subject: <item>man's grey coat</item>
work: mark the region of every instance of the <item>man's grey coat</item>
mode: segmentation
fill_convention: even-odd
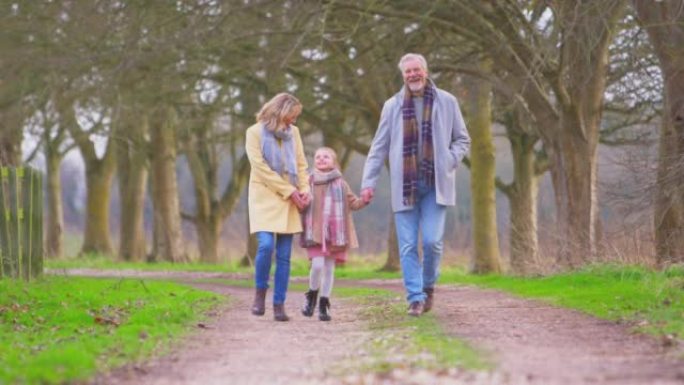
[[[437,203],[443,205],[455,205],[456,197],[455,181],[457,167],[470,148],[470,140],[456,97],[441,89],[435,87],[436,94],[432,110],[432,120],[436,194]],[[403,178],[403,130],[402,105],[404,97],[405,86],[402,90],[386,101],[383,107],[378,128],[374,138],[365,164],[361,188],[375,188],[381,171],[385,161],[389,155],[392,208],[394,212],[406,210],[412,208],[403,204],[402,200]]]

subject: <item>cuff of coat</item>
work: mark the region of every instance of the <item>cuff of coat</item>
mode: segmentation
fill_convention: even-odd
[[[293,187],[292,188],[284,192],[281,192],[281,197],[282,195],[283,200],[289,200],[293,193],[297,191],[297,189]]]

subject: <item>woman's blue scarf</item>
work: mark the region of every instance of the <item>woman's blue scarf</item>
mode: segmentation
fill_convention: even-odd
[[[262,153],[266,162],[272,170],[282,176],[286,174],[291,184],[296,187],[298,181],[295,154],[295,145],[292,130],[289,126],[283,130],[277,131],[271,131],[264,124],[262,128],[261,143]],[[280,139],[280,146],[278,142]]]

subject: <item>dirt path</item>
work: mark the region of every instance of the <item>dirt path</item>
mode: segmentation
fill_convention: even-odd
[[[122,369],[96,380],[96,384],[360,384],[530,384],[553,385],[600,384],[684,384],[684,362],[682,348],[665,345],[655,338],[631,332],[627,326],[600,320],[574,311],[552,307],[535,301],[519,299],[499,292],[468,287],[439,287],[434,314],[446,330],[489,354],[496,367],[491,373],[469,373],[457,370],[435,373],[399,369],[383,376],[345,374],[344,367],[348,364],[352,374],[354,362],[363,360],[363,347],[372,336],[364,322],[357,316],[360,306],[350,302],[334,300],[334,320],[329,324],[302,317],[297,310],[303,301],[302,293],[292,292],[288,294],[287,310],[293,321],[286,323],[273,323],[270,308],[265,317],[253,317],[248,312],[252,291],[218,284],[193,284],[198,287],[231,296],[231,302],[209,325],[209,329],[200,329],[186,340],[176,352],[148,363],[139,368]],[[200,278],[247,278],[213,273],[154,273],[120,272],[116,275],[186,280]],[[376,281],[361,284],[379,286],[401,292],[400,283]],[[69,274],[111,276],[112,271],[102,272],[81,270],[65,272]]]
[[[594,318],[575,311],[552,307],[536,301],[519,299],[500,292],[466,287],[439,288],[436,314],[446,329],[478,346],[490,351],[498,365],[498,371],[515,380],[510,383],[550,384],[684,384],[684,361],[680,359],[684,353],[677,347],[667,346],[655,338],[631,332],[627,326]]]
[[[316,318],[308,319],[298,314],[294,304],[299,302],[292,298],[287,305],[287,311],[292,318],[292,322],[278,323],[273,321],[270,308],[264,317],[254,317],[248,311],[252,296],[252,290],[228,287],[216,284],[193,284],[193,286],[230,296],[231,300],[227,307],[214,319],[207,323],[207,329],[201,329],[185,341],[180,349],[168,356],[157,359],[136,368],[126,368],[99,379],[95,383],[126,385],[152,384],[156,385],[187,384],[323,384],[327,376],[326,369],[335,363],[349,359],[351,354],[358,348],[354,345],[365,339],[367,332],[361,329],[355,319],[354,309],[343,302],[335,301],[334,323],[319,322]],[[291,296],[300,297],[299,293],[291,293]]]

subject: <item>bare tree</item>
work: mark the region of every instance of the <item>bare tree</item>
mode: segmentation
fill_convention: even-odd
[[[154,148],[151,152],[152,197],[154,209],[154,234],[153,259],[159,259],[172,262],[182,262],[188,259],[183,243],[180,219],[180,206],[179,201],[176,168],[177,149],[176,136],[176,113],[169,107],[160,106],[153,111],[150,120],[150,140],[154,144]]]
[[[659,60],[664,83],[664,95],[665,107],[663,112],[660,139],[659,160],[657,176],[657,192],[655,197],[654,220],[657,260],[662,265],[684,262],[684,70],[682,66],[684,56],[684,1],[678,0],[657,2],[640,0],[635,0],[634,4],[641,24],[645,27]]]
[[[0,166],[6,167],[11,166],[15,167],[21,165],[21,146],[22,132],[21,127],[18,123],[13,127],[9,126],[12,124],[6,113],[5,116],[0,116],[0,121],[4,121],[4,124],[8,126],[0,129]]]
[[[96,148],[91,136],[100,129],[105,116],[102,111],[90,130],[83,129],[77,122],[76,113],[73,107],[69,109],[63,109],[68,130],[79,149],[85,164],[87,195],[84,238],[81,250],[81,254],[94,254],[112,255],[113,249],[109,227],[110,215],[110,202],[112,185],[116,170],[115,146],[110,138],[107,142],[106,149],[102,157],[98,157]]]
[[[470,77],[465,84],[467,91],[467,97],[464,103],[465,116],[468,120],[468,129],[472,142],[470,154],[471,188],[472,199],[474,252],[472,267],[472,271],[479,274],[486,273],[498,273],[502,271],[500,259],[496,217],[495,195],[496,191],[495,182],[496,169],[492,130],[492,110],[491,103],[492,85],[484,80]],[[492,64],[490,59],[481,59],[480,65],[485,71],[490,70]]]
[[[120,225],[119,258],[129,261],[141,261],[147,256],[147,248],[144,227],[144,206],[147,189],[149,158],[148,154],[149,148],[149,121],[145,112],[139,111],[131,106],[129,110],[120,113],[118,130],[114,133],[117,156],[117,172],[121,204],[120,217]]]

